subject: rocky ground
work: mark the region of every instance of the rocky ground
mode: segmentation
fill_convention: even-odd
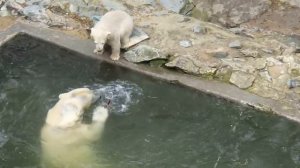
[[[41,26],[46,26],[82,38],[89,38],[89,30],[101,17],[104,13],[112,9],[124,9],[134,17],[135,24],[149,35],[150,39],[145,41],[125,52],[124,57],[129,61],[138,63],[143,62],[155,67],[172,69],[179,72],[186,73],[210,80],[220,80],[263,97],[274,99],[285,103],[287,108],[295,108],[300,109],[299,100],[300,87],[289,88],[296,85],[300,75],[300,0],[229,0],[225,1],[221,0],[180,0],[176,1],[167,0],[60,0],[0,0],[0,30],[14,23],[15,17],[21,17],[25,19],[41,23]]]

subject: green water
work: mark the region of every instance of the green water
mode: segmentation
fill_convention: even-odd
[[[106,124],[105,130],[99,142],[93,144],[92,148],[99,159],[96,167],[102,168],[296,168],[300,167],[300,125],[282,118],[239,106],[235,104],[185,88],[152,79],[124,69],[81,57],[77,54],[30,38],[23,35],[17,37],[0,49],[0,168],[23,168],[40,167],[42,150],[40,146],[40,130],[44,123],[47,111],[56,103],[59,94],[74,88],[86,86],[95,89],[101,89],[107,99],[113,99],[112,112]]]

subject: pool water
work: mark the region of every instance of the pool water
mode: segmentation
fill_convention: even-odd
[[[75,88],[86,87],[99,91],[104,95],[103,102],[112,99],[111,112],[101,139],[93,144],[91,148],[98,159],[96,166],[86,165],[86,167],[107,168],[295,168],[300,167],[300,124],[288,120],[284,118],[258,111],[245,107],[183,87],[156,80],[128,70],[84,57],[79,54],[30,37],[26,35],[18,35],[0,49],[0,168],[28,168],[41,167],[42,151],[40,141],[40,131],[44,123],[47,112],[57,101],[59,94]]]

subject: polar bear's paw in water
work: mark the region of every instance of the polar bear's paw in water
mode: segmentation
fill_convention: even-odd
[[[108,112],[107,108],[100,106],[99,106],[94,110],[93,115],[93,116],[92,120],[96,122],[105,122],[107,119],[109,114],[108,113]]]

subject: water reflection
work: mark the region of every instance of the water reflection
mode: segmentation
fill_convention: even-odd
[[[92,148],[94,153],[91,157],[101,160],[101,166],[105,168],[133,168],[137,167],[150,168],[156,167],[193,168],[199,167],[220,168],[287,168],[295,168],[300,166],[300,125],[282,118],[250,109],[178,86],[150,79],[122,68],[79,57],[77,53],[70,52],[41,42],[37,45],[31,44],[35,42],[24,35],[14,40],[19,46],[30,41],[30,45],[24,45],[26,53],[23,48],[14,51],[15,44],[10,43],[0,49],[0,131],[6,138],[2,137],[0,151],[0,167],[6,168],[17,167],[39,167],[42,154],[40,141],[40,130],[44,124],[47,112],[57,101],[57,95],[70,89],[86,86],[93,88],[106,88],[98,91],[105,94],[104,99],[114,98],[113,107],[115,111],[108,120],[102,138],[94,144],[86,145]],[[126,108],[121,107],[120,101],[125,103]]]

